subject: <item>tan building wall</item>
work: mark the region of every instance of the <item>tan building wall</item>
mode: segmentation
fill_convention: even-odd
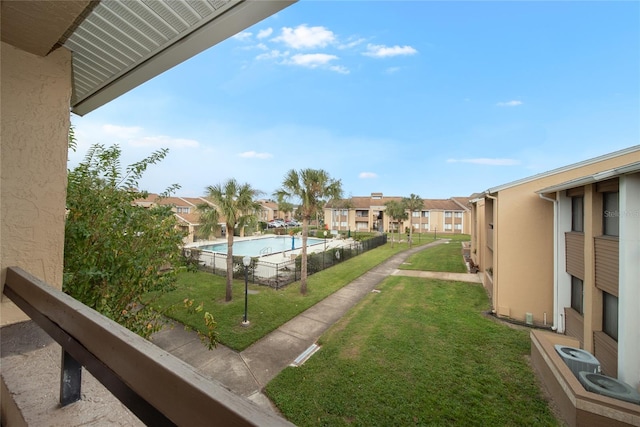
[[[391,200],[402,201],[402,197],[387,197],[379,193],[372,193],[371,197],[355,197],[350,200],[354,206],[344,207],[333,207],[329,206],[324,208],[324,222],[330,230],[341,232],[375,231],[392,232],[397,233],[398,221],[386,215],[386,208],[383,204]],[[452,199],[424,199],[425,207],[420,213],[421,217],[415,217],[409,212],[408,219],[401,221],[399,225],[402,234],[406,233],[405,229],[413,224],[413,233],[469,234],[471,229],[471,219],[470,210],[460,205]],[[423,216],[426,211],[428,217]]]
[[[18,266],[59,289],[62,285],[68,134],[70,124],[69,103],[71,92],[71,55],[66,49],[59,49],[44,57],[32,55],[2,42],[1,49],[1,185],[0,189],[1,211],[1,265],[1,282],[4,286],[7,266]],[[0,310],[0,323],[5,325],[28,318],[3,295]]]
[[[492,306],[498,315],[524,322],[531,319],[535,325],[545,325],[550,327],[554,322],[554,212],[552,203],[542,198],[535,192],[544,188],[640,160],[640,153],[636,151],[609,158],[595,159],[487,190],[484,195],[475,201],[473,221],[477,229],[475,238],[472,242],[472,250],[476,248],[475,261],[485,273],[484,285],[492,294]],[[493,278],[486,272],[490,267],[493,271]],[[533,316],[527,318],[527,312]],[[495,228],[489,227],[492,222]]]

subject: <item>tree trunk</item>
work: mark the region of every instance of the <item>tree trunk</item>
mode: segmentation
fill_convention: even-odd
[[[305,296],[307,292],[307,242],[309,221],[307,217],[304,216],[302,226],[302,245],[301,276],[300,292]]]
[[[227,268],[226,285],[226,290],[225,301],[228,302],[232,300],[232,293],[233,271],[233,243],[234,239],[233,228],[227,224],[227,241],[228,247],[226,264]]]
[[[413,226],[412,217],[410,217],[409,224],[409,248],[411,248],[412,244],[412,232]]]

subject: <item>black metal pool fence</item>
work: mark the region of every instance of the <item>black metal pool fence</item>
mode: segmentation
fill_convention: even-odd
[[[252,257],[248,272],[249,281],[254,284],[269,286],[275,289],[279,289],[301,278],[301,255],[284,259],[285,255],[283,255],[283,261],[279,262],[268,261],[260,257]],[[357,241],[335,248],[328,249],[324,252],[308,253],[307,258],[307,274],[311,275],[387,243],[387,234],[381,234],[361,241]],[[200,270],[226,277],[227,265],[227,254],[204,251],[194,248],[185,248],[182,253],[189,259],[197,262]],[[244,279],[243,256],[233,256],[233,274],[235,279]]]

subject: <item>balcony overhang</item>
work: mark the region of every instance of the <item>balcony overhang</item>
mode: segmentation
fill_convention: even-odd
[[[72,52],[72,84],[71,111],[79,115],[88,113],[171,68],[291,5],[298,0],[216,0],[150,1],[141,0],[119,1],[80,0],[74,1],[36,1],[2,0],[2,41],[34,55],[43,56],[62,46]]]
[[[595,183],[628,174],[640,172],[640,162],[635,162],[630,164],[623,166],[598,172],[593,174],[570,180],[536,191],[537,194],[547,197],[553,196],[555,193],[582,186]]]

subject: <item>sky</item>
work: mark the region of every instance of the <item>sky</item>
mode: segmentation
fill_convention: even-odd
[[[417,195],[424,199],[464,196],[553,169],[640,144],[640,2],[636,1],[341,1],[303,0],[188,60],[85,116],[71,115],[78,142],[77,151],[69,153],[69,169],[78,165],[92,144],[117,145],[122,149],[122,165],[131,164],[162,148],[170,149],[166,158],[146,171],[139,188],[158,193],[176,183],[182,187],[173,195],[185,197],[205,196],[207,186],[220,184],[232,178],[263,192],[263,197],[271,198],[290,169],[322,169],[341,182],[345,198],[381,192],[386,196]]]

